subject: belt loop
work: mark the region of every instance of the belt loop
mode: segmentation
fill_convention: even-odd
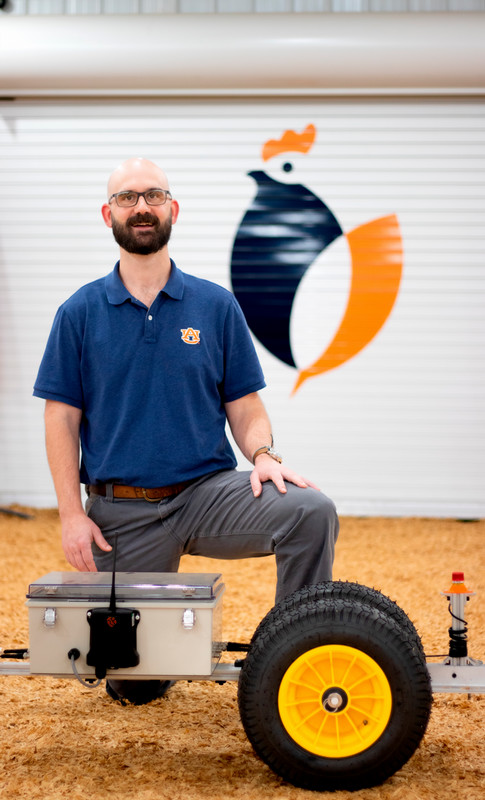
[[[106,483],[106,499],[107,501],[112,503],[114,502],[113,489],[113,484],[109,483]]]

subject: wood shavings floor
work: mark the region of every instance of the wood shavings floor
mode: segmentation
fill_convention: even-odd
[[[76,681],[40,677],[2,676],[0,682],[0,796],[46,800],[105,798],[148,800],[225,800],[236,795],[240,800],[309,800],[317,795],[284,783],[256,758],[240,724],[235,683],[177,683],[164,698],[144,707],[122,706],[110,700],[101,687],[91,692]],[[427,654],[446,653],[450,621],[446,599],[439,594],[450,585],[452,571],[464,570],[467,587],[477,593],[468,604],[469,654],[485,661],[485,521],[463,522],[448,520],[343,518],[333,577],[377,587],[398,602],[416,624]],[[353,793],[334,792],[333,800],[437,800],[460,795],[470,800],[485,798],[485,695],[436,695],[430,725],[419,749],[405,767],[382,786]],[[68,569],[60,545],[60,526],[56,511],[23,509],[33,514],[35,519],[21,519],[0,513],[0,543],[3,561],[0,573],[0,647],[20,647],[28,644],[27,610],[23,602],[29,583],[50,571]],[[226,562],[186,557],[181,568],[188,572],[222,572],[226,586],[224,602],[224,639],[247,641],[273,602],[275,576],[274,559]]]

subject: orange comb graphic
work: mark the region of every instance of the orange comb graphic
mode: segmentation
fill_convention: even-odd
[[[306,153],[311,149],[316,137],[316,129],[314,125],[310,124],[299,134],[292,130],[286,130],[279,140],[273,139],[269,140],[263,145],[262,154],[263,161],[267,161],[277,155],[286,152],[297,152]]]
[[[358,227],[346,235],[349,244],[352,260],[352,273],[350,293],[347,306],[341,323],[333,339],[325,350],[312,365],[300,371],[293,393],[308,379],[339,366],[357,354],[373,339],[384,324],[394,306],[401,280],[403,256],[402,242],[398,221],[396,215],[385,216]]]

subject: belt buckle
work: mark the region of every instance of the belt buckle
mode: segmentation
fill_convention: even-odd
[[[142,488],[141,491],[144,499],[148,502],[155,503],[153,502],[158,502],[160,498],[150,498],[147,494],[147,490],[144,488]]]

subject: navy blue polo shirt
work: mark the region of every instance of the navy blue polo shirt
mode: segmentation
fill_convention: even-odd
[[[164,486],[236,466],[236,459],[225,433],[224,403],[233,401],[264,387],[265,383],[243,313],[233,295],[218,285],[183,273],[172,263],[170,278],[149,309],[129,293],[119,277],[118,263],[112,273],[83,287],[60,307],[55,318],[34,388],[34,396],[62,402],[81,409],[81,482],[86,483],[109,482],[148,487]]]

